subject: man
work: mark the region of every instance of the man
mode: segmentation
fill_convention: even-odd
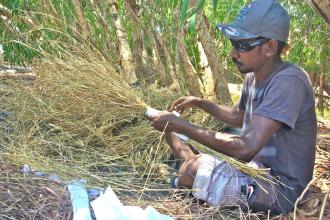
[[[177,117],[170,112],[165,111],[150,117],[151,125],[157,130],[166,132],[166,139],[177,158],[183,161],[179,171],[179,176],[175,181],[176,185],[185,187],[192,188],[194,196],[215,206],[226,205],[238,205],[242,207],[248,206],[252,211],[269,211],[273,214],[285,213],[293,208],[295,202],[312,177],[315,154],[316,130],[316,121],[314,97],[310,82],[306,73],[292,64],[282,61],[281,52],[287,41],[289,30],[289,17],[285,9],[278,2],[271,0],[255,0],[241,10],[233,23],[225,25],[217,25],[222,33],[229,37],[233,47],[230,56],[241,73],[245,75],[242,94],[236,108],[222,106],[197,97],[188,96],[180,98],[173,103],[170,111],[174,110],[181,112],[188,108],[200,108],[222,121],[233,126],[242,128],[242,133],[238,135],[232,135],[213,131],[197,126]],[[210,155],[200,154],[176,137],[174,132],[184,134],[207,147],[258,167],[270,168],[269,174],[281,183],[274,184],[254,179],[217,158]]]

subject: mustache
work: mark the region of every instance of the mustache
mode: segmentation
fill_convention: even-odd
[[[232,58],[232,60],[235,64],[242,65],[244,64],[242,63],[235,58]]]

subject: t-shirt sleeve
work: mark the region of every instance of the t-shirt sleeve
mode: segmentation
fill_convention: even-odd
[[[291,128],[295,128],[295,124],[303,105],[307,95],[305,84],[295,76],[280,76],[275,79],[270,83],[262,102],[256,109],[254,113],[258,115],[282,122]]]

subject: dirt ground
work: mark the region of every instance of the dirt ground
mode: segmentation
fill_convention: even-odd
[[[296,210],[286,215],[276,216],[270,217],[263,214],[246,214],[235,211],[221,210],[201,205],[195,202],[186,194],[171,193],[164,196],[161,192],[157,192],[146,194],[142,197],[137,193],[123,194],[119,197],[125,205],[136,205],[142,207],[146,207],[150,204],[162,213],[177,217],[179,219],[284,219],[330,219],[330,148],[330,120],[328,121],[318,121],[317,155],[314,172],[314,178],[310,183],[306,191],[306,195],[301,197]],[[0,220],[5,219],[71,219],[73,217],[69,194],[65,185],[58,182],[40,178],[24,176],[19,168],[9,164],[0,156]]]

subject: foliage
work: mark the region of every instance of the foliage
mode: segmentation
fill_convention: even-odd
[[[81,43],[81,38],[79,35],[79,24],[77,27],[74,10],[70,1],[52,1],[53,6],[59,16],[58,21],[43,7],[41,1],[4,0],[2,4],[12,11],[12,16],[11,21],[13,26],[19,28],[19,33],[15,35],[9,31],[3,20],[1,20],[0,25],[2,32],[0,39],[4,47],[6,60],[12,63],[23,64],[31,63],[33,58],[40,55],[33,49],[22,46],[27,42],[35,48],[44,47],[50,47],[42,42],[64,40],[62,35],[70,35],[76,38],[77,43]],[[231,46],[228,41],[217,31],[215,27],[217,23],[226,23],[234,20],[238,10],[244,5],[245,0],[228,0],[220,2],[215,0],[209,1],[201,0],[196,2],[196,7],[191,7],[191,1],[187,0],[180,1],[176,0],[167,1],[142,2],[140,6],[142,12],[140,17],[142,26],[147,30],[154,27],[150,27],[150,19],[154,19],[157,25],[170,49],[171,60],[174,60],[175,54],[175,31],[178,24],[182,25],[188,20],[191,34],[195,35],[195,13],[201,13],[202,8],[209,19],[215,39],[219,48],[219,52],[225,61],[226,67],[231,73],[237,73],[236,69],[229,57]],[[329,71],[327,70],[330,56],[329,41],[329,31],[324,20],[320,17],[310,3],[304,1],[300,2],[297,1],[293,2],[286,0],[281,1],[288,10],[291,17],[291,28],[290,41],[291,49],[290,54],[285,58],[301,66],[309,72],[325,72],[329,81]],[[105,55],[109,59],[118,59],[113,47],[106,48],[107,44],[115,45],[116,40],[111,22],[112,17],[105,2],[98,3],[96,7],[92,5],[90,1],[83,1],[82,4],[87,20],[90,25],[93,38],[94,46]],[[119,11],[119,15],[123,19],[129,38],[130,45],[132,46],[131,28],[122,1],[118,1]],[[22,22],[22,17],[30,17],[33,21],[42,20],[43,22],[33,27],[29,27],[26,23]],[[108,25],[108,30],[105,30],[103,26],[98,22],[97,12],[101,13]],[[195,47],[191,40],[187,40],[186,45],[193,61],[196,56],[189,44]],[[53,30],[54,24],[59,21],[63,21],[62,24],[61,34]],[[179,22],[174,21],[172,13],[176,13],[177,7],[180,7],[179,18]],[[151,44],[147,33],[145,33],[145,45]],[[110,39],[106,38],[107,33],[110,29]],[[156,13],[152,14],[148,13],[147,9]],[[194,61],[196,69],[198,64]],[[149,48],[149,56],[151,51]]]
[[[285,56],[286,59],[304,68],[307,72],[326,73],[328,81],[330,78],[329,70],[330,54],[330,32],[325,21],[323,19],[309,2],[303,1],[294,1],[282,0],[281,2],[288,11],[291,18],[291,27],[289,43],[292,49],[290,50],[289,54]],[[212,24],[211,27],[216,27],[216,23],[227,23],[234,20],[236,15],[239,10],[246,2],[242,0],[228,0],[220,3],[219,5],[217,1],[208,1],[208,4],[204,4],[204,10],[209,19]],[[226,38],[221,35],[218,31],[215,31],[215,40],[220,39],[218,42],[219,52],[224,59],[230,72],[236,72],[236,68],[228,58],[231,50],[231,46]]]
[[[287,58],[289,60],[301,66],[308,72],[321,74],[323,72],[327,74],[328,79],[330,79],[330,74],[326,69],[330,60],[330,39],[330,32],[325,21],[322,18],[311,5],[303,1],[301,2],[295,2],[295,4],[291,4],[287,1],[283,2],[288,9],[291,16],[291,24],[290,41],[291,49]]]
[[[152,87],[132,88],[122,81],[116,67],[120,65],[117,51],[115,30],[112,24],[113,18],[106,1],[81,1],[83,10],[91,30],[91,37],[87,39],[83,38],[81,25],[78,20],[71,1],[59,0],[51,0],[54,11],[44,6],[43,1],[3,0],[2,3],[11,11],[10,22],[0,18],[0,42],[4,45],[6,61],[15,64],[32,64],[39,76],[36,82],[21,82],[5,81],[5,86],[0,88],[0,99],[4,109],[15,116],[1,122],[0,133],[1,137],[0,146],[1,154],[6,156],[4,160],[17,164],[30,163],[33,167],[45,171],[61,173],[68,180],[76,177],[89,179],[91,184],[100,185],[110,183],[119,188],[143,190],[151,186],[155,187],[154,181],[159,181],[154,165],[157,161],[166,162],[169,150],[161,140],[160,134],[152,130],[143,117],[147,103],[158,109],[166,109],[177,95],[181,95],[178,88],[166,88],[162,90]],[[176,31],[179,25],[188,26],[190,32],[185,38],[185,45],[196,70],[200,75],[199,54],[195,29],[196,13],[205,12],[212,28],[218,23],[225,23],[233,20],[245,1],[241,0],[212,1],[198,0],[195,8],[189,8],[189,0],[173,0],[169,1],[157,0],[155,1],[141,1],[139,21],[145,35],[144,39],[148,54],[152,54],[151,30],[156,29],[162,37],[169,52],[171,62],[176,63]],[[329,76],[328,66],[329,60],[329,31],[321,18],[308,3],[283,1],[292,17],[291,52],[286,58],[300,65],[308,71],[321,73],[323,71]],[[219,53],[223,58],[227,69],[231,72],[237,71],[230,59],[231,44],[213,28],[212,29]],[[123,21],[131,47],[133,46],[132,25],[127,18],[128,14],[122,0],[117,1],[119,15]],[[193,114],[185,116],[194,122],[204,122],[204,115]],[[219,155],[241,169],[247,169],[245,165],[226,156]],[[264,171],[248,170],[254,175],[261,175]],[[103,16],[106,26],[101,25],[99,14]],[[32,62],[38,57],[39,65]],[[30,19],[33,23],[29,23],[26,18]]]

